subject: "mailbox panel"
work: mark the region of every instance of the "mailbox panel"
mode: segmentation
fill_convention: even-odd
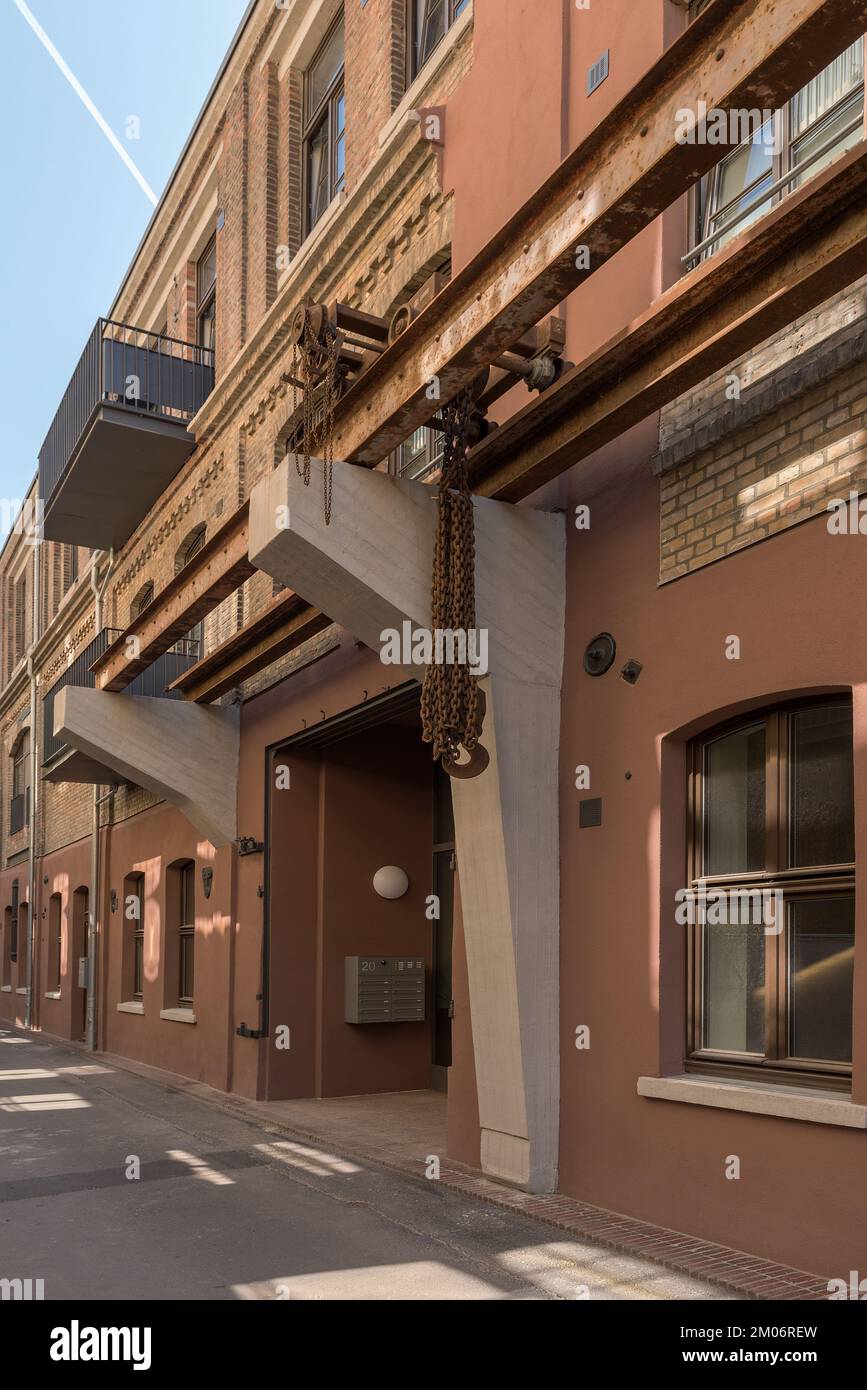
[[[381,957],[370,955],[345,957],[345,1021],[352,1024],[425,1021],[425,962],[421,956]]]

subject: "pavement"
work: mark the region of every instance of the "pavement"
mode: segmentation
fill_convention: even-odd
[[[248,1116],[176,1087],[43,1037],[0,1028],[0,1279],[43,1279],[46,1300],[563,1300],[728,1300],[736,1295],[637,1257],[623,1255],[426,1180],[332,1151],[326,1140],[294,1139],[269,1123],[261,1105]]]

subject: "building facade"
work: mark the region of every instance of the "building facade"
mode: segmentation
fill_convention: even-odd
[[[480,490],[475,505],[477,606],[490,645],[483,740],[491,765],[476,779],[447,778],[422,740],[417,666],[382,661],[382,632],[429,623],[434,493],[443,443],[436,423],[416,425],[373,459],[344,462],[338,420],[328,525],[321,504],[328,468],[296,459],[299,305],[329,306],[349,400],[406,340],[566,162],[643,96],[646,73],[720,22],[702,5],[555,0],[253,0],[108,315],[96,323],[62,402],[48,402],[38,477],[2,552],[0,1017],[261,1101],[439,1089],[448,1108],[449,1156],[498,1180],[568,1195],[833,1278],[859,1266],[867,1229],[856,1195],[867,1157],[867,957],[856,924],[864,891],[858,829],[867,813],[866,701],[858,636],[865,591],[858,498],[865,489],[865,265],[759,338],[738,340],[685,390],[675,363],[666,395],[520,499]],[[698,283],[858,154],[864,131],[863,41],[840,17],[840,40],[742,140],[740,131],[612,257],[574,262],[594,272],[499,354],[482,390],[484,447],[579,366],[588,370],[691,277]]]

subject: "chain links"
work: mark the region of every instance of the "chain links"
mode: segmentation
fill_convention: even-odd
[[[289,443],[289,450],[295,453],[296,470],[306,486],[310,486],[312,454],[323,459],[323,507],[325,524],[330,526],[333,501],[333,443],[335,407],[340,394],[339,363],[339,335],[334,325],[325,319],[319,337],[315,331],[309,306],[305,306],[302,340],[293,345],[291,374],[293,398],[293,415],[297,412],[300,388],[303,408],[302,417]]]
[[[464,391],[439,412],[443,425],[443,459],[437,502],[438,507],[431,603],[431,629],[434,636],[438,630],[470,633],[475,627],[475,549],[473,502],[467,474],[466,460],[474,403],[471,391]],[[433,744],[433,759],[442,761],[447,771],[457,765],[461,748],[472,754],[480,737],[483,710],[477,679],[466,664],[433,661],[426,669],[421,698],[421,715],[424,741]]]

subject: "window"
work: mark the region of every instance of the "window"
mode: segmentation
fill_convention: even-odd
[[[775,203],[820,171],[859,140],[863,131],[864,93],[863,41],[859,39],[758,130],[743,133],[750,136],[723,158],[696,190],[695,249],[685,258],[689,264],[714,253],[771,209]]]
[[[10,810],[10,834],[16,834],[29,825],[30,817],[30,792],[29,783],[30,761],[30,730],[24,730],[19,736],[13,748],[12,757],[11,799]]]
[[[179,910],[179,976],[178,1001],[181,1006],[192,1006],[193,1000],[194,971],[195,923],[195,866],[192,861],[180,867],[177,878],[180,897]]]
[[[821,702],[803,703],[756,715],[701,738],[692,748],[690,799],[692,811],[688,902],[690,907],[690,969],[689,1068],[705,1070],[719,1065],[772,1070],[781,1078],[807,1073],[844,1076],[851,1070],[854,933],[854,819],[852,701],[839,697]]]
[[[342,13],[312,61],[305,77],[304,108],[304,154],[306,217],[305,233],[311,231],[345,183],[344,27]]]
[[[59,993],[61,987],[62,941],[62,897],[60,893],[51,894],[49,902],[48,925],[48,949],[47,990]]]
[[[145,882],[143,873],[132,873],[124,879],[124,906],[123,979],[122,990],[124,999],[142,1000],[143,994],[144,970],[144,900]]]
[[[17,963],[18,955],[19,913],[19,883],[15,879],[12,884],[12,896],[9,927],[9,959]]]
[[[11,934],[12,912],[11,906],[6,906],[4,913],[2,950],[2,972],[0,972],[0,983],[5,987],[11,987]]]
[[[420,426],[400,447],[396,452],[393,469],[399,476],[414,480],[422,480],[439,468],[442,460],[442,433],[435,428],[428,426]]]
[[[470,0],[409,0],[409,17],[408,26],[410,57],[410,80],[416,75],[445,36],[446,32],[468,6]]]
[[[175,556],[175,572],[179,573],[205,546],[207,530],[205,523],[200,523],[187,535]],[[204,622],[200,621],[187,633],[186,638],[176,644],[174,650],[197,659],[203,654]]]
[[[200,346],[213,350],[215,346],[216,314],[216,282],[217,268],[216,235],[214,235],[197,263],[197,341]]]
[[[153,600],[155,595],[155,589],[153,581],[148,581],[141,588],[131,602],[130,607],[130,620],[131,622],[140,616]]]

